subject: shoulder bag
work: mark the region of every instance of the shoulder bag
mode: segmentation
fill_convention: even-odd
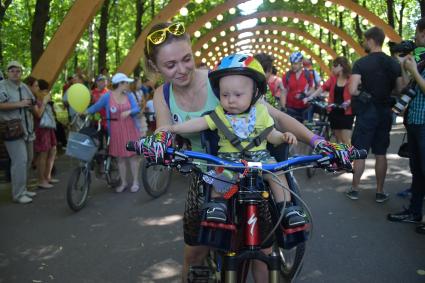
[[[47,104],[45,109],[41,117],[39,127],[41,128],[45,128],[56,129],[56,122],[53,113],[51,109],[51,106]]]

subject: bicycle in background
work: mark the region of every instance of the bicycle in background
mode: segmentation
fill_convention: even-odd
[[[81,210],[87,203],[91,184],[91,172],[93,169],[98,178],[104,178],[109,186],[113,188],[120,185],[121,181],[118,170],[117,159],[108,153],[110,138],[108,135],[104,148],[100,148],[101,140],[103,136],[101,133],[101,120],[97,120],[97,128],[90,127],[90,115],[88,115],[80,127],[78,131],[70,132],[66,150],[67,155],[79,160],[79,165],[73,169],[68,181],[66,198],[68,205],[72,210],[77,211]]]

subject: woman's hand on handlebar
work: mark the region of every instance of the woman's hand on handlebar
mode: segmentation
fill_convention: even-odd
[[[144,155],[145,159],[150,163],[167,164],[166,155],[167,148],[171,146],[173,137],[171,133],[167,132],[159,132],[150,136],[144,137],[140,139],[132,145],[131,145],[139,155]],[[129,148],[129,145],[126,146]]]
[[[173,131],[173,125],[166,125],[164,126],[158,127],[155,131],[154,133],[157,134],[155,133],[163,132],[167,132],[172,133]]]
[[[352,173],[353,168],[351,162],[352,157],[352,153],[354,149],[354,147],[344,144],[332,143],[325,140],[321,140],[315,145],[313,153],[324,155],[324,158],[318,161],[319,164],[327,170],[332,172],[340,170],[344,170]],[[331,160],[328,156],[331,155],[335,157]]]

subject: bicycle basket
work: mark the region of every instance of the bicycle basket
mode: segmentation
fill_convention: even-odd
[[[98,147],[90,136],[81,133],[75,132],[70,132],[67,145],[66,151],[66,155],[88,162],[91,161],[98,149]]]

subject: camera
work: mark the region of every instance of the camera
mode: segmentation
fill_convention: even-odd
[[[403,93],[402,97],[398,99],[396,103],[393,107],[392,109],[394,113],[395,113],[398,115],[404,111],[411,99],[415,97],[416,93],[413,88],[407,88],[409,89],[405,89],[402,93]]]
[[[412,52],[416,47],[415,43],[413,41],[409,40],[405,40],[403,41],[399,42],[401,43],[389,42],[388,45],[389,45],[391,54],[398,53],[400,57],[403,57]]]

